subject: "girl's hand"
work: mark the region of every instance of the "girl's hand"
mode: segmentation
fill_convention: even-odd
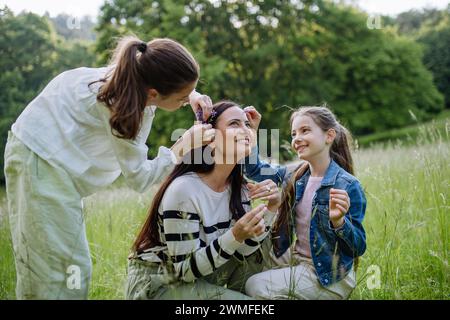
[[[330,220],[334,228],[337,228],[343,225],[344,221],[344,215],[348,212],[350,205],[350,198],[345,190],[331,188],[330,191],[329,210],[329,214]]]
[[[183,156],[193,149],[199,148],[206,144],[209,144],[214,141],[215,135],[215,129],[213,129],[211,124],[195,124],[180,137],[171,149],[174,153],[179,163]]]
[[[259,183],[253,184],[255,183],[248,183],[247,186],[249,190],[249,195],[251,200],[259,199],[262,200],[268,200],[267,208],[272,212],[276,212],[281,204],[282,198],[281,193],[278,189],[277,185],[272,180],[268,179]]]
[[[251,126],[253,130],[257,131],[259,127],[262,117],[260,113],[252,106],[248,106],[243,109],[246,114],[247,118],[250,123],[250,127]]]
[[[209,96],[200,94],[194,90],[190,95],[189,98],[189,102],[192,108],[193,111],[196,115],[200,108],[202,111],[203,119],[196,119],[199,121],[206,121],[209,117],[211,113],[213,106],[212,101]]]
[[[232,228],[232,232],[235,238],[238,242],[242,242],[247,239],[257,236],[261,235],[265,230],[265,225],[263,217],[264,211],[267,209],[266,206],[262,204],[248,212],[238,220]]]

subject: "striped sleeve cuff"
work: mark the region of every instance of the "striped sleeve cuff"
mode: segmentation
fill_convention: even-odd
[[[225,251],[230,254],[233,254],[236,250],[238,248],[243,244],[239,242],[235,239],[231,229],[230,229],[225,233],[219,237],[220,247]]]

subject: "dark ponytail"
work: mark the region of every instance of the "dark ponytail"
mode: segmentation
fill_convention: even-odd
[[[199,66],[188,50],[176,41],[169,39],[155,39],[146,43],[133,36],[129,36],[121,39],[113,54],[112,63],[112,72],[100,81],[104,83],[99,90],[97,100],[104,103],[111,111],[110,123],[113,134],[120,138],[129,139],[135,139],[140,129],[143,116],[143,112],[147,104],[148,90],[154,88],[161,96],[166,96],[181,90],[199,79]]]
[[[330,149],[330,155],[333,160],[337,163],[346,171],[354,175],[353,161],[351,153],[352,138],[350,133],[345,127],[338,123],[337,124],[335,129],[336,131],[336,136]]]

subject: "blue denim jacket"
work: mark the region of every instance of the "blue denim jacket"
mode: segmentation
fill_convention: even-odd
[[[365,231],[362,224],[366,208],[366,200],[364,192],[358,180],[339,166],[336,162],[332,160],[312,201],[312,214],[310,228],[310,243],[312,259],[320,282],[323,286],[328,286],[344,278],[352,268],[354,258],[361,256],[366,251],[366,240]],[[251,179],[259,182],[270,178],[279,185],[287,183],[291,176],[284,166],[275,166],[259,160],[258,149],[254,148],[250,157],[245,159],[245,174]],[[293,222],[290,229],[290,234],[286,234],[286,228],[281,228],[278,234],[273,235],[273,241],[277,243],[274,247],[275,256],[279,257],[289,248],[293,241],[295,232],[295,207],[302,197],[310,175],[309,170],[295,182],[295,201],[292,207],[291,216],[289,220]],[[330,188],[343,189],[347,191],[350,199],[350,208],[344,218],[344,224],[336,229],[330,224],[328,208]]]

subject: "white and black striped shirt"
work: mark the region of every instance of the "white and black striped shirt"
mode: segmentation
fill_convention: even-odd
[[[164,246],[152,248],[139,255],[139,259],[156,262],[161,262],[169,260],[173,262],[174,270],[179,280],[189,282],[212,273],[219,267],[227,262],[233,255],[241,260],[258,250],[260,244],[269,233],[275,219],[276,213],[266,212],[264,218],[266,225],[266,231],[259,237],[247,240],[243,243],[238,242],[233,235],[231,229],[235,222],[229,208],[231,189],[229,188],[223,192],[216,192],[206,185],[196,173],[188,173],[174,180],[166,190],[159,208],[159,219],[160,239]],[[243,205],[246,212],[252,210],[245,190],[243,190]]]

